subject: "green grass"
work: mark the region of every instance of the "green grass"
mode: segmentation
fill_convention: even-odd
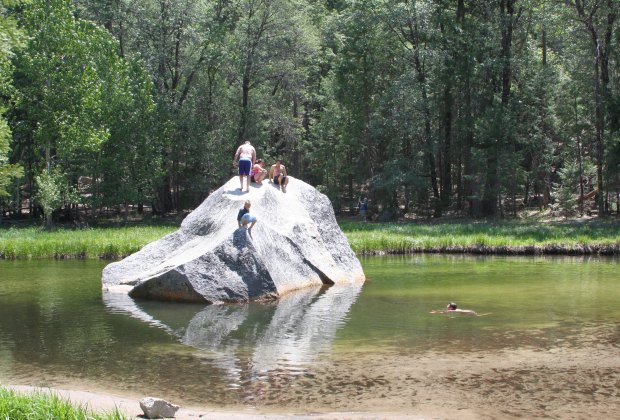
[[[99,420],[120,420],[126,418],[117,410],[109,413],[99,414],[93,412],[84,406],[73,404],[67,400],[61,398],[55,394],[50,392],[36,391],[29,393],[21,393],[0,387],[0,419],[4,419],[19,420],[23,419],[34,420],[44,419],[65,420]]]
[[[370,254],[380,252],[403,253],[421,251],[455,251],[460,249],[473,252],[482,250],[502,252],[502,247],[506,250],[522,250],[529,247],[548,250],[555,249],[558,253],[567,252],[579,252],[589,247],[599,249],[606,248],[620,249],[620,223],[612,221],[592,222],[528,222],[514,221],[493,223],[466,221],[447,223],[365,223],[345,221],[340,223],[354,251],[359,254]]]
[[[489,222],[462,221],[454,222],[414,223],[365,223],[350,221],[340,221],[340,225],[355,252],[359,254],[390,253],[405,253],[426,251],[508,253],[516,252],[529,253],[549,252],[558,253],[587,253],[596,252],[617,253],[620,248],[620,222],[613,221],[567,222],[525,222],[521,221]],[[6,258],[121,258],[137,251],[145,245],[178,229],[178,225],[145,224],[129,227],[99,227],[80,230],[60,229],[49,232],[37,227],[0,229],[0,256]],[[529,252],[522,249],[530,247]]]
[[[5,258],[118,258],[126,256],[139,250],[145,245],[166,235],[176,230],[178,227],[164,226],[148,226],[92,228],[79,230],[60,229],[52,231],[46,231],[37,227],[0,229],[0,255]]]

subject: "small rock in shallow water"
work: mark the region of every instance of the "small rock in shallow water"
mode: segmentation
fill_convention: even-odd
[[[164,418],[173,418],[176,412],[180,407],[164,400],[159,398],[150,397],[146,397],[140,401],[140,406],[144,413],[144,417],[151,419]]]

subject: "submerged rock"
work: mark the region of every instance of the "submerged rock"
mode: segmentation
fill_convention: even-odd
[[[274,299],[289,291],[309,286],[364,281],[365,277],[360,264],[336,222],[331,204],[326,196],[302,181],[291,178],[285,194],[266,181],[260,187],[254,183],[249,193],[240,192],[238,178],[234,177],[211,195],[184,220],[179,230],[145,247],[140,251],[119,262],[110,264],[103,270],[103,286],[105,290],[128,292],[133,297],[161,300],[214,303]],[[238,228],[236,216],[246,200],[252,201],[251,214],[259,218],[250,235],[244,228]]]

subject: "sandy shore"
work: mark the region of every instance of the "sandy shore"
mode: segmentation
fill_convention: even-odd
[[[234,420],[257,419],[318,419],[322,420],[333,419],[365,419],[370,418],[393,419],[405,419],[420,420],[430,418],[450,418],[458,413],[451,413],[449,417],[445,417],[446,413],[436,413],[424,415],[413,415],[401,413],[393,413],[385,412],[381,413],[347,412],[323,413],[269,413],[257,411],[247,412],[215,410],[193,407],[181,407],[174,418],[181,420],[194,420],[202,418],[207,419],[222,420],[227,419]],[[71,401],[75,404],[84,406],[98,413],[110,412],[116,409],[129,418],[142,418],[143,413],[139,405],[139,400],[125,398],[118,395],[92,392],[51,388],[44,388],[21,385],[9,385],[5,388],[24,393],[36,392],[49,392]]]
[[[250,384],[244,391],[248,398],[245,406],[207,408],[186,406],[182,401],[168,400],[181,406],[177,419],[217,419],[293,418],[298,419],[456,419],[462,420],[485,419],[549,418],[560,419],[576,419],[617,418],[620,409],[620,327],[613,327],[602,333],[580,337],[578,345],[546,346],[510,350],[456,354],[452,353],[428,352],[420,354],[392,354],[379,361],[362,353],[355,357],[337,360],[322,372],[298,377],[275,376],[270,380]],[[117,407],[130,418],[141,415],[138,400],[108,393],[52,389],[62,396],[96,410],[110,411]],[[16,390],[27,391],[35,388],[24,386],[13,386]],[[166,399],[165,395],[149,395]]]

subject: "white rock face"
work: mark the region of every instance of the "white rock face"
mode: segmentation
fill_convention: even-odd
[[[291,177],[285,194],[265,180],[262,185],[253,184],[249,193],[240,192],[238,177],[234,177],[211,195],[185,219],[178,231],[148,245],[138,252],[119,262],[110,264],[103,271],[103,290],[128,292],[133,297],[161,300],[214,303],[274,299],[289,291],[306,287],[340,283],[363,282],[365,278],[361,265],[351,249],[347,240],[337,224],[331,204],[327,198],[311,186]],[[259,219],[249,236],[244,228],[238,230],[236,217],[246,200],[250,200],[252,204],[250,213]]]
[[[175,405],[164,400],[159,398],[150,397],[146,397],[139,402],[140,406],[144,413],[144,417],[151,419],[169,418],[173,418],[180,406]]]

